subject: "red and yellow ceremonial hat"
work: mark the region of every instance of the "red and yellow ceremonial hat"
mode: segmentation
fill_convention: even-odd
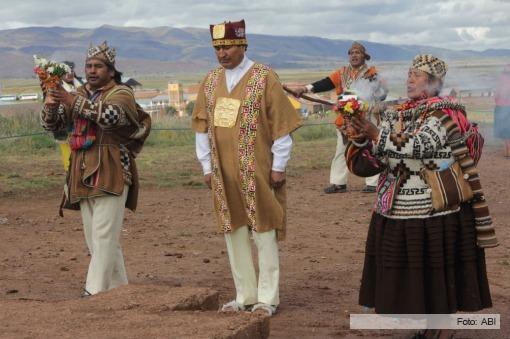
[[[247,45],[247,42],[245,30],[245,23],[244,19],[237,22],[225,22],[218,24],[210,25],[210,32],[213,46],[222,46],[243,45]]]

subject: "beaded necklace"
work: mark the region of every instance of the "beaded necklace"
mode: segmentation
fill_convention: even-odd
[[[460,111],[465,111],[465,107],[461,104],[454,102],[452,102],[450,98],[434,97],[420,100],[411,100],[404,103],[397,107],[396,110],[391,110],[384,112],[384,119],[386,120],[393,121],[398,120],[394,127],[395,131],[401,133],[411,128],[416,132],[425,120],[429,113],[440,110],[449,109]],[[406,128],[404,122],[410,119],[410,123]]]

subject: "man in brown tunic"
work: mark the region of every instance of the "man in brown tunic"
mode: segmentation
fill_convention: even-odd
[[[98,46],[91,46],[88,51],[85,68],[87,83],[71,94],[61,87],[48,90],[41,115],[42,124],[45,129],[53,132],[69,128],[73,130],[69,142],[72,150],[63,206],[72,209],[80,209],[83,221],[85,237],[91,256],[84,292],[84,296],[98,293],[128,283],[127,279],[122,251],[119,242],[120,233],[122,228],[125,207],[134,211],[137,205],[138,187],[138,176],[134,160],[150,130],[150,117],[137,107],[131,88],[121,84],[121,73],[115,69],[115,51],[104,43]]]
[[[237,22],[228,22],[210,26],[212,41],[220,67],[208,73],[201,85],[192,116],[192,126],[196,133],[197,155],[202,165],[206,182],[213,192],[215,212],[220,229],[224,232],[237,295],[236,299],[224,305],[222,311],[239,311],[251,307],[252,311],[261,309],[272,315],[279,303],[279,264],[277,239],[284,239],[286,218],[285,169],[292,146],[291,132],[301,126],[302,121],[286,96],[276,74],[267,66],[253,62],[245,54],[247,47],[244,20]],[[259,279],[257,283],[249,238],[250,231],[258,249],[259,263]]]

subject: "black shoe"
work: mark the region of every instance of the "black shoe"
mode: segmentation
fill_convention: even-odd
[[[364,187],[361,192],[364,193],[375,193],[376,191],[376,186],[372,186],[368,185]]]
[[[85,298],[93,295],[85,289],[82,291],[81,298]]]
[[[326,194],[337,193],[343,193],[347,191],[346,186],[347,185],[338,185],[332,184],[324,189],[324,191]]]

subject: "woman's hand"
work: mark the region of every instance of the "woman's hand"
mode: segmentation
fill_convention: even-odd
[[[379,129],[372,123],[365,118],[363,117],[358,116],[354,116],[351,120],[351,126],[356,130],[358,135],[363,135],[367,138],[372,140],[376,140],[379,134]]]

